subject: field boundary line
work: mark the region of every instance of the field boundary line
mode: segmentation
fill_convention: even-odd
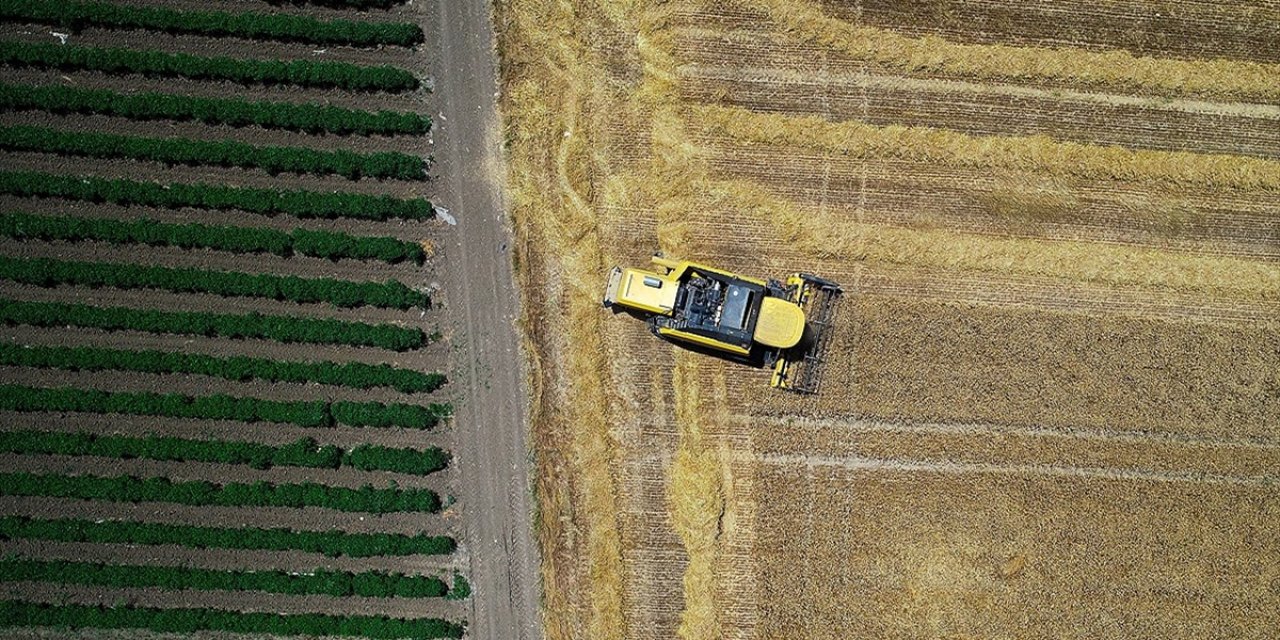
[[[1132,90],[1148,89],[1180,95],[1200,93],[1218,95],[1249,96],[1265,100],[1280,98],[1280,65],[1230,60],[1187,60],[1134,55],[1124,50],[1091,51],[1077,48],[1024,47],[995,44],[961,44],[936,36],[910,37],[887,29],[856,24],[828,16],[819,5],[803,0],[734,0],[733,4],[763,12],[793,38],[826,46],[859,59],[877,62],[911,72],[936,72],[988,79],[1043,79],[1078,83],[1086,85],[1122,87]]]
[[[810,456],[790,454],[755,454],[743,453],[738,455],[766,464],[781,465],[803,465],[809,468],[841,468],[854,471],[879,471],[957,475],[977,474],[1026,476],[1030,475],[1127,481],[1138,481],[1268,487],[1280,486],[1280,475],[1245,477],[1206,473],[1181,473],[1131,469],[1045,465],[1003,465],[987,463],[969,463],[876,458],[853,455],[845,456]]]
[[[1122,106],[1153,110],[1215,116],[1230,116],[1261,119],[1280,120],[1280,105],[1239,102],[1218,102],[1189,98],[1152,97],[1090,92],[1071,89],[1044,89],[1028,86],[1008,84],[983,84],[964,80],[899,76],[870,73],[831,73],[823,70],[826,81],[815,80],[813,73],[778,67],[751,67],[731,68],[714,65],[686,64],[679,69],[682,78],[734,81],[785,81],[796,85],[819,86],[832,83],[852,88],[905,89],[1043,99],[1064,102],[1082,102],[1113,106]]]

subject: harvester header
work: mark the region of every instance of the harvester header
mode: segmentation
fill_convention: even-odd
[[[824,359],[842,290],[836,283],[808,274],[794,273],[784,281],[755,279],[688,261],[668,259],[659,254],[651,258],[656,270],[614,267],[610,273],[603,303],[616,311],[628,311],[645,319],[654,335],[711,351],[746,363],[773,368],[771,386],[801,393],[816,393],[820,382]]]

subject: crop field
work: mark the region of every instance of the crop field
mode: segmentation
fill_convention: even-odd
[[[0,1],[0,294],[0,417],[0,623],[9,637],[158,637],[201,632],[210,637],[463,637],[469,621],[470,565],[457,495],[450,318],[440,290],[451,263],[442,247],[449,230],[432,203],[432,51],[423,28],[431,4],[391,0],[193,1],[183,0]]]
[[[516,0],[498,10],[506,135],[526,338],[534,365],[532,418],[547,638],[1272,638],[1280,627],[1280,289],[1280,61],[1274,47],[1280,6],[1250,2],[916,2]],[[767,372],[686,351],[651,337],[642,322],[600,308],[606,274],[613,265],[645,266],[655,250],[761,278],[808,271],[841,282],[846,290],[820,394],[799,396],[770,391]]]

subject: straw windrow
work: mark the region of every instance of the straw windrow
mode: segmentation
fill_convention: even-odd
[[[778,197],[758,185],[740,181],[719,181],[706,184],[707,192],[772,226],[779,237],[805,254],[816,257],[910,265],[938,269],[1026,275],[1109,285],[1175,290],[1260,300],[1280,300],[1280,265],[1229,257],[1191,254],[1147,248],[1091,243],[991,237],[944,230],[899,228],[851,221],[832,214],[806,209]]]
[[[1280,99],[1280,65],[1219,59],[1209,60],[1185,60],[1132,55],[1125,51],[1097,51],[1074,48],[1021,47],[991,44],[959,44],[936,36],[910,37],[889,30],[849,23],[826,15],[817,4],[804,0],[734,0],[748,8],[762,10],[791,36],[828,47],[858,59],[878,63],[909,73],[935,73],[1002,81],[1049,81],[1125,91],[1171,95],[1199,95],[1268,101]]]
[[[1020,170],[1098,180],[1150,182],[1170,186],[1246,190],[1253,189],[1280,190],[1280,162],[1242,156],[1171,151],[1142,150],[1058,141],[1046,136],[975,136],[953,131],[923,127],[873,125],[854,120],[835,122],[816,117],[758,113],[738,107],[701,106],[691,107],[689,120],[705,134],[764,144],[819,149],[853,158],[892,158],[971,168]]]

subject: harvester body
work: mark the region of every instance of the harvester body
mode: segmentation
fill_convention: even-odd
[[[808,274],[794,273],[783,282],[757,279],[689,261],[673,260],[657,255],[653,257],[654,270],[615,267],[610,274],[603,302],[604,306],[644,317],[654,334],[742,361],[773,368],[771,386],[802,393],[816,393],[820,382],[824,354],[831,337],[831,328],[842,291],[837,284]]]

